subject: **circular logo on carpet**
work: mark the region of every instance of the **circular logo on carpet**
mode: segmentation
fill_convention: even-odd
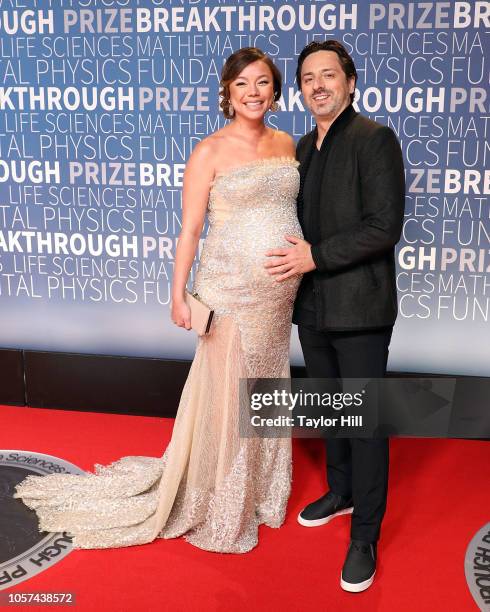
[[[23,504],[21,500],[13,497],[16,485],[29,475],[45,475],[53,473],[63,473],[84,474],[80,468],[62,459],[41,453],[16,450],[0,450],[0,590],[12,587],[47,569],[72,551],[71,538],[67,534],[39,532],[36,513]]]
[[[472,539],[467,549],[465,557],[465,574],[469,589],[476,603],[481,610],[490,610],[490,521],[480,529]]]

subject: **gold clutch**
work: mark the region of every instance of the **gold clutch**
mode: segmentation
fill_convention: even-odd
[[[192,294],[186,290],[185,295],[185,300],[191,311],[191,328],[200,336],[209,334],[214,314],[214,310],[212,310],[202,302],[196,293]]]

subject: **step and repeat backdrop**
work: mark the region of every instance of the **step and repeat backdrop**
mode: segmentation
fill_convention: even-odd
[[[279,110],[267,116],[268,125],[286,130],[297,139],[315,126],[294,83],[297,56],[309,41],[338,38],[353,56],[359,75],[355,106],[360,112],[394,129],[402,145],[406,164],[407,194],[403,236],[397,248],[397,275],[400,311],[390,352],[391,370],[490,376],[489,324],[490,264],[489,81],[489,53],[490,6],[488,2],[374,2],[157,0],[0,0],[0,321],[0,347],[151,357],[191,358],[196,338],[171,324],[168,312],[176,241],[181,225],[181,187],[186,160],[199,141],[226,124],[218,106],[219,75],[226,56],[242,46],[258,46],[271,56],[283,74],[285,84]],[[299,345],[293,334],[292,363],[302,363]]]

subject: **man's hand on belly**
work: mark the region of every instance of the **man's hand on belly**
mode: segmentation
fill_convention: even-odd
[[[276,281],[282,281],[294,276],[302,275],[315,269],[316,267],[311,254],[311,244],[300,238],[294,236],[286,235],[284,238],[294,246],[287,248],[272,249],[266,252],[266,256],[276,258],[267,261],[264,265],[270,275],[276,275]]]

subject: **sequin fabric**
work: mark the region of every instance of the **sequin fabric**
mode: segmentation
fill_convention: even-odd
[[[72,535],[75,548],[107,548],[144,544],[158,538],[184,537],[195,546],[210,551],[236,553],[245,553],[257,545],[259,524],[278,528],[284,520],[291,481],[291,441],[287,438],[244,438],[239,435],[239,419],[244,399],[239,393],[239,380],[244,378],[289,377],[289,344],[293,303],[300,279],[296,277],[280,283],[264,269],[265,251],[289,245],[284,235],[302,236],[295,210],[295,201],[299,186],[298,163],[292,158],[275,157],[246,164],[217,175],[211,186],[208,209],[209,229],[204,245],[194,287],[203,301],[216,311],[211,334],[198,340],[196,352],[181,398],[170,444],[162,457],[126,456],[107,466],[96,465],[93,474],[29,476],[17,486],[15,496],[37,512],[40,531],[65,532]]]

